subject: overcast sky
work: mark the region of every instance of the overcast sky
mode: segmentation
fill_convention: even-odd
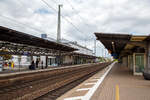
[[[57,13],[54,9],[58,10],[58,4],[63,4],[62,10],[62,14],[65,18],[62,18],[61,26],[62,30],[61,29],[62,34],[62,38],[64,38],[72,41],[76,41],[81,44],[93,50],[95,37],[93,33],[96,32],[110,32],[112,33],[117,32],[126,34],[139,34],[148,35],[150,32],[150,0],[43,0],[48,3],[50,7],[49,7],[40,0],[0,0],[0,26],[4,26],[20,31],[37,36],[40,36],[41,33],[47,33],[49,37],[56,38],[57,28]],[[97,42],[97,56],[102,56],[102,51],[101,53],[103,46],[99,43],[101,42]],[[69,20],[72,24],[69,23],[65,20]]]

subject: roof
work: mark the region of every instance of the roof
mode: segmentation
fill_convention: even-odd
[[[0,41],[5,41],[15,43],[28,45],[33,46],[44,48],[48,49],[57,50],[70,52],[76,50],[75,48],[70,47],[63,44],[57,43],[53,41],[47,40],[31,35],[21,32],[14,30],[1,26],[0,27]]]
[[[102,43],[109,51],[113,56],[118,56],[115,58],[118,58],[122,52],[122,51],[129,50],[133,49],[134,47],[139,46],[143,47],[144,45],[144,40],[145,42],[148,38],[149,40],[149,36],[143,35],[133,35],[129,34],[113,33],[94,33],[96,36],[98,41],[99,39]]]
[[[97,40],[100,40],[107,49],[114,53],[115,52],[116,53],[120,53],[120,52],[124,47],[129,40],[130,42],[131,35],[129,34],[120,34],[106,33],[95,33],[95,34],[97,38]],[[112,44],[113,46],[113,43],[115,48],[113,48]]]
[[[87,50],[92,51],[91,49],[88,48],[86,46],[83,46],[79,44],[76,42],[69,41],[65,43],[61,41],[63,43],[67,45],[68,44],[68,45],[71,45],[71,46],[73,47],[73,46],[76,46]],[[73,45],[73,46],[72,46]]]
[[[98,58],[96,56],[92,55],[85,54],[76,52],[71,52],[69,53],[64,53],[64,55],[67,55],[78,56],[89,58]],[[63,55],[63,54],[62,53],[62,55]]]

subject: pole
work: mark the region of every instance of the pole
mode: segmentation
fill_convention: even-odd
[[[46,54],[46,64],[45,68],[48,68],[48,56]],[[43,66],[43,65],[42,64],[42,66]]]
[[[57,34],[57,42],[59,43],[61,39],[61,9],[62,5],[58,5],[58,21]]]
[[[57,43],[60,43],[61,41],[60,42],[61,38],[61,9],[62,5],[58,5],[58,21],[57,34]],[[58,66],[60,66],[61,56],[61,51],[59,50],[58,64]]]
[[[21,69],[20,70],[21,66],[21,64],[20,66],[21,62],[21,55],[17,56],[19,57],[19,72]]]
[[[105,50],[105,57],[106,59],[106,54],[107,52],[105,48]]]
[[[94,53],[96,57],[96,40],[94,40]]]
[[[102,49],[102,58],[103,56],[103,47]]]

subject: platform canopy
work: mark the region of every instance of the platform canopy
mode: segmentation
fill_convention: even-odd
[[[72,56],[70,55],[75,56],[86,58],[91,58],[92,59],[99,58],[93,55],[90,55],[77,52],[71,52],[69,53],[64,53],[61,55],[65,55]]]
[[[146,48],[146,40],[149,39],[149,36],[142,35],[138,35],[124,34],[118,33],[120,34],[116,33],[94,33],[97,38],[97,40],[99,40],[108,50],[114,58],[119,58],[120,56],[124,56],[129,54],[135,51],[133,50],[136,49],[138,47],[142,48]]]
[[[39,51],[35,51],[39,53],[43,51],[44,51],[43,54],[46,51],[54,51],[50,53],[53,53],[55,51],[70,52],[77,50],[77,49],[70,47],[70,46],[59,43],[54,42],[49,40],[47,40],[31,35],[21,32],[14,30],[1,26],[0,27],[0,37],[1,45],[0,43],[1,48],[4,47],[5,47],[9,46],[9,50],[10,49],[14,50],[14,48],[19,47],[17,48],[22,47],[19,49],[23,48],[27,48],[25,49],[29,51],[33,50],[30,48],[36,49],[34,50],[38,50]]]

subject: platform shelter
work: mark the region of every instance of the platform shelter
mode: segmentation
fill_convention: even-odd
[[[60,61],[60,57],[61,53],[67,53],[75,51],[76,49],[67,45],[60,43],[59,43],[52,41],[40,38],[29,34],[17,31],[6,27],[0,26],[0,56],[9,55],[16,55],[20,57],[19,63],[20,61],[21,63],[21,56],[26,56],[31,58],[29,62],[30,64],[32,60],[36,60],[34,58],[36,55],[36,59],[43,59],[44,66],[47,67],[49,63],[48,60],[49,57],[58,55],[58,58],[56,62],[59,63]]]
[[[112,33],[94,33],[97,38],[108,50],[115,59],[118,59],[119,62],[123,64],[121,65],[128,66],[135,76],[136,75],[142,75],[142,71],[147,70],[150,68],[150,36],[146,35],[134,35],[130,34]]]

